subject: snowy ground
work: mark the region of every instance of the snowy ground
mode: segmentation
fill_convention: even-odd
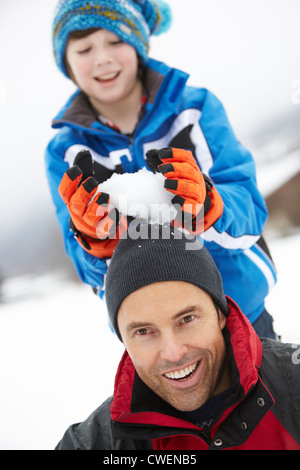
[[[51,277],[45,277],[38,281],[38,293],[34,291],[32,284],[36,280],[24,279],[25,285],[32,289],[32,295],[28,298],[10,302],[0,307],[0,369],[1,379],[0,426],[0,449],[53,449],[69,424],[83,419],[105,399],[112,392],[114,376],[123,347],[110,331],[103,304],[92,292],[88,286],[64,282],[60,283]]]
[[[300,344],[300,305],[298,296],[299,284],[300,248],[300,235],[299,234],[279,240],[275,240],[268,243],[274,261],[278,272],[278,282],[269,295],[266,304],[268,310],[274,319],[274,328],[277,334],[281,335],[281,340],[284,342],[296,343]]]
[[[6,286],[7,302],[0,306],[0,369],[1,379],[0,426],[0,450],[28,450],[53,449],[68,426],[87,417],[112,391],[115,371],[123,349],[122,345],[110,331],[104,306],[88,287],[79,283],[74,284],[49,275],[36,279],[16,279]],[[271,242],[270,247],[279,272],[279,282],[269,297],[268,307],[275,319],[275,328],[285,342],[300,343],[300,310],[297,292],[299,285],[298,267],[300,263],[300,235],[285,239]],[[20,295],[13,300],[12,293],[17,290]]]

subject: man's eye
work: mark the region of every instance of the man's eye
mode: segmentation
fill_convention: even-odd
[[[184,317],[183,317],[181,321],[181,323],[188,323],[194,320],[195,316],[193,315],[188,315]]]
[[[142,328],[138,330],[137,329],[136,334],[139,336],[143,336],[149,333],[149,329],[145,328]]]

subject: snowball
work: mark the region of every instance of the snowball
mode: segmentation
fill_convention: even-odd
[[[108,193],[110,197],[110,204],[119,210],[119,212],[126,216],[130,216],[147,220],[152,223],[156,223],[163,224],[172,221],[175,217],[176,211],[171,202],[174,195],[164,188],[164,183],[165,179],[163,175],[159,173],[153,173],[144,168],[135,173],[113,174],[111,178],[99,185],[97,193],[102,192]]]

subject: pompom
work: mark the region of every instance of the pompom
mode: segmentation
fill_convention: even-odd
[[[172,20],[172,14],[171,7],[163,0],[154,0],[153,3],[157,12],[157,18],[154,27],[153,31],[153,35],[159,35],[159,34],[167,32],[171,26]]]

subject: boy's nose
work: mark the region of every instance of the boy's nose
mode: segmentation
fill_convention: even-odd
[[[95,65],[101,65],[112,62],[113,58],[110,52],[104,49],[100,49],[102,50],[98,50],[95,55]]]

